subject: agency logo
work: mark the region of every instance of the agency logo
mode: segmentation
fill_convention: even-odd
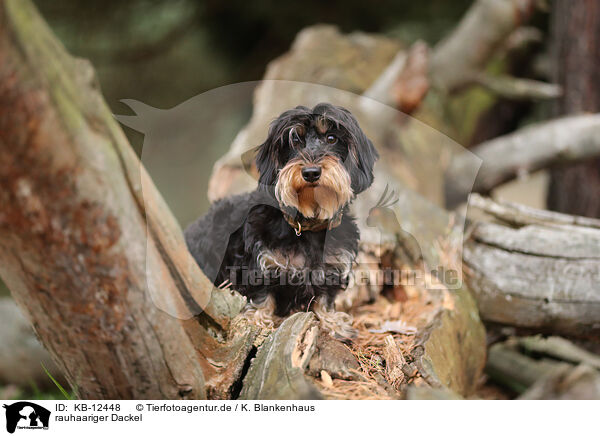
[[[43,407],[31,402],[21,401],[8,405],[2,405],[6,410],[6,430],[10,433],[14,433],[16,429],[44,429],[44,430],[48,429],[50,416],[51,412]]]

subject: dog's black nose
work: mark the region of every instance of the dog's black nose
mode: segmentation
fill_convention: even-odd
[[[320,178],[321,174],[321,168],[317,166],[313,166],[311,167],[304,167],[302,170],[302,175],[305,181],[310,182],[315,182]]]

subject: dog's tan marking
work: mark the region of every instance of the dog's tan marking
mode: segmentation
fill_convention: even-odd
[[[301,158],[293,159],[280,171],[275,189],[276,197],[283,205],[296,208],[304,217],[326,220],[333,218],[336,213],[353,198],[353,193],[349,174],[338,159],[332,156],[326,156],[317,162],[308,162]],[[303,166],[308,165],[321,165],[322,173],[317,183],[309,183],[304,180],[301,173]]]
[[[321,134],[325,134],[329,129],[330,128],[329,121],[326,117],[322,116],[318,116],[315,122],[315,124],[316,130]]]

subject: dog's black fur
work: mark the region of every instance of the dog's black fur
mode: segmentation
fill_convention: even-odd
[[[263,302],[270,293],[276,302],[275,315],[284,316],[294,311],[309,309],[312,301],[322,296],[331,308],[336,294],[346,288],[349,269],[357,253],[359,233],[353,218],[348,214],[348,204],[356,195],[370,186],[373,179],[373,167],[378,155],[370,140],[365,136],[354,117],[344,108],[322,103],[311,109],[300,106],[282,113],[270,126],[268,137],[258,148],[256,163],[259,175],[259,187],[251,193],[229,197],[215,202],[207,214],[190,225],[184,232],[188,248],[199,265],[217,286],[228,280],[232,282],[232,287],[256,303]],[[307,165],[318,165],[328,159],[338,171],[351,186],[341,186],[348,197],[335,213],[336,218],[320,219],[304,215],[295,207],[282,201],[277,192],[277,185],[282,169],[293,160],[298,163],[298,172]],[[265,269],[265,252],[287,261],[283,268]],[[298,222],[317,224],[314,230],[302,230],[295,227]],[[302,188],[318,186],[319,181],[313,184],[307,183]],[[279,186],[281,190],[295,191],[289,186]],[[329,192],[330,199],[338,198],[337,193]],[[285,265],[299,263],[286,271]],[[279,280],[287,273],[287,280]]]

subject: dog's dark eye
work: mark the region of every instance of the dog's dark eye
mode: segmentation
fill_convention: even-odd
[[[326,140],[328,144],[335,144],[337,141],[337,137],[333,135],[327,135]]]
[[[296,135],[295,134],[292,138],[292,144],[295,146],[300,146],[302,144],[302,140]]]

